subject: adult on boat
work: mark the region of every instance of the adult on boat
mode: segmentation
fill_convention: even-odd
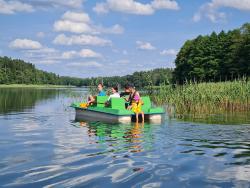
[[[139,92],[137,91],[136,90],[134,86],[130,85],[129,87],[130,93],[129,98],[128,100],[129,104],[127,108],[128,110],[132,110],[136,115],[136,122],[140,121],[139,120],[139,114],[141,114],[142,118],[142,122],[144,122],[144,113],[141,108],[142,104],[143,106],[143,101],[141,100]]]
[[[97,87],[98,91],[97,97],[98,96],[106,96],[106,94],[104,90],[103,91],[103,87],[104,87],[102,83],[99,83]],[[94,96],[90,95],[88,98],[88,102],[87,103],[88,105],[92,104],[96,102],[96,96]]]

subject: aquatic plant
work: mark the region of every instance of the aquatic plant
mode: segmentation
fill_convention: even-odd
[[[207,83],[187,82],[183,85],[173,85],[175,86],[167,85],[161,85],[151,97],[153,101],[157,104],[166,104],[169,106],[174,108],[177,114],[197,114],[195,113],[211,114],[217,112],[225,111],[232,112],[242,112],[250,110],[250,81],[245,78],[243,79],[225,82],[211,83]]]

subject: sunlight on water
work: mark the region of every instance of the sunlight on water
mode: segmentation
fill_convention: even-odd
[[[249,187],[250,181],[250,125],[222,125],[215,122],[208,124],[191,123],[174,119],[167,119],[161,124],[138,123],[122,124],[109,124],[98,122],[75,121],[75,111],[67,106],[72,102],[86,98],[86,89],[59,90],[29,89],[20,91],[17,89],[13,90],[1,89],[0,97],[8,102],[1,100],[0,121],[0,187],[71,187],[76,186],[85,187],[177,187]],[[22,96],[22,101],[17,95]]]

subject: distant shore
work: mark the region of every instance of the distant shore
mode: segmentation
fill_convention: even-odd
[[[42,84],[42,85],[26,84],[0,84],[0,88],[66,88],[64,87],[69,88],[73,88],[77,86],[61,85],[53,85],[47,84],[49,85],[45,84],[47,85]]]

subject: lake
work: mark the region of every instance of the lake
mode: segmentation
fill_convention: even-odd
[[[246,117],[238,123],[217,123],[213,121],[209,123],[193,122],[189,119],[185,121],[167,117],[162,124],[151,124],[147,123],[141,124],[106,124],[98,121],[88,122],[76,122],[74,109],[69,108],[70,102],[86,99],[87,90],[83,88],[60,89],[0,88],[0,187],[172,187],[250,187],[250,118]]]

